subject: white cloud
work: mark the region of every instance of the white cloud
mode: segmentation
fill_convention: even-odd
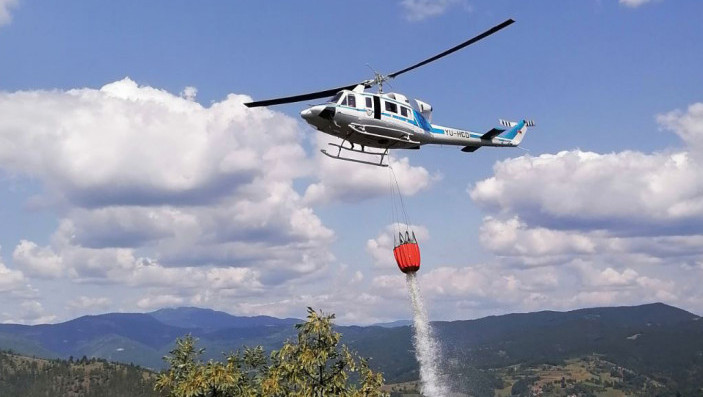
[[[695,156],[700,160],[701,149],[703,149],[703,103],[697,103],[689,106],[686,112],[680,110],[676,110],[657,116],[657,120],[662,127],[675,133],[689,146],[695,150],[691,154]]]
[[[2,313],[6,319],[2,322],[7,323],[15,323],[31,325],[50,323],[56,319],[56,316],[51,314],[47,314],[43,306],[39,301],[33,300],[29,300],[22,302],[19,306],[19,317],[11,317],[6,313]]]
[[[648,154],[632,151],[604,154],[576,150],[538,156],[524,156],[499,162],[494,165],[494,176],[476,183],[469,191],[471,198],[486,209],[505,215],[516,215],[531,227],[542,226],[550,229],[577,230],[607,230],[612,235],[636,235],[643,230],[652,229],[647,235],[678,235],[697,234],[703,225],[703,168],[699,150],[703,141],[703,104],[693,104],[686,112],[674,111],[657,117],[661,126],[676,133],[686,144],[685,150],[677,152],[659,152]]]
[[[432,175],[423,167],[410,165],[408,157],[396,158],[394,153],[388,159],[391,168],[384,168],[343,161],[333,160],[317,152],[314,174],[319,181],[308,186],[304,196],[305,202],[310,204],[325,203],[333,201],[346,202],[357,202],[380,196],[391,194],[391,189],[396,189],[406,196],[411,196],[429,187],[433,181],[439,179],[440,175]],[[328,135],[318,134],[316,141],[318,147],[323,148],[330,142],[339,140]],[[361,158],[363,155],[351,154],[356,158]]]
[[[586,306],[638,304],[659,301],[700,309],[700,305],[691,303],[690,295],[700,296],[696,280],[700,279],[703,259],[703,158],[700,154],[703,147],[703,103],[657,116],[659,126],[678,135],[684,143],[683,149],[648,154],[632,151],[602,154],[575,150],[533,157],[524,156],[495,163],[493,176],[478,182],[468,189],[471,198],[492,215],[485,217],[479,233],[482,245],[497,256],[502,272],[519,274],[519,290],[526,291],[522,269],[534,269],[553,275],[559,286],[543,297],[542,306],[567,309]]]
[[[83,314],[87,312],[98,312],[103,311],[109,307],[112,302],[109,298],[105,297],[96,297],[80,296],[68,302],[68,307],[76,310]]]
[[[0,26],[10,23],[12,19],[10,13],[10,9],[14,7],[18,4],[18,0],[0,0]]]
[[[483,246],[499,257],[518,257],[523,264],[541,265],[567,262],[574,257],[606,257],[613,258],[618,257],[620,261],[635,258],[641,263],[660,264],[665,261],[672,263],[679,263],[683,260],[688,265],[695,266],[697,257],[703,256],[703,235],[647,236],[619,236],[615,233],[603,230],[595,231],[572,229],[574,230],[559,230],[540,227],[530,227],[516,216],[505,220],[489,216],[484,218],[479,237]]]
[[[553,227],[603,228],[628,230],[645,226],[660,226],[703,225],[703,169],[688,152],[646,154],[635,152],[626,152],[603,154],[574,150],[534,157],[524,156],[499,162],[494,167],[494,176],[477,183],[470,190],[470,196],[477,203],[487,209],[516,214],[528,222]]]
[[[172,295],[159,295],[157,296],[153,296],[145,297],[141,299],[137,302],[137,307],[144,310],[150,310],[162,308],[167,307],[175,307],[183,304],[185,300],[181,297]]]
[[[473,267],[458,268],[448,267],[433,268],[429,272],[421,274],[422,290],[437,296],[449,296],[462,297],[466,298],[467,296],[484,297],[492,287],[491,283],[503,281],[499,278],[493,277]]]
[[[6,116],[0,122],[0,138],[4,143],[0,149],[0,167],[43,179],[53,193],[65,196],[72,204],[90,207],[117,204],[150,205],[166,203],[197,203],[212,202],[266,174],[267,168],[282,167],[277,161],[271,161],[265,169],[260,163],[270,152],[284,148],[287,155],[279,158],[281,162],[305,161],[304,152],[298,142],[297,124],[292,118],[263,109],[250,110],[241,105],[248,97],[232,95],[208,108],[196,103],[150,87],[141,87],[128,78],[108,85],[99,90],[83,89],[64,91],[39,91],[0,93],[0,108]],[[269,139],[258,139],[264,132]]]
[[[586,277],[592,288],[583,288],[573,296],[565,300],[566,304],[575,307],[579,307],[635,305],[654,302],[666,302],[675,306],[685,302],[684,298],[699,288],[686,281],[678,282],[645,276],[639,276],[635,270],[628,268],[620,272],[610,267],[598,273],[588,273]]]
[[[152,259],[136,257],[134,250],[127,248],[106,248],[96,249],[70,245],[61,248],[60,256],[69,279],[82,283],[122,284],[126,286],[171,288],[175,290],[208,290],[236,290],[244,296],[261,292],[263,288],[261,280],[262,270],[242,267],[219,266],[181,267],[165,267]],[[22,249],[26,256],[22,261],[40,263],[48,258],[59,258],[58,254],[54,252],[51,247],[37,247],[35,243],[23,242],[24,246],[30,249]],[[31,257],[34,253],[38,257]]]
[[[28,275],[43,278],[57,278],[63,275],[63,267],[62,258],[58,256],[48,248],[41,248],[31,241],[21,240],[13,252],[13,261],[16,265],[21,266]]]
[[[444,14],[451,8],[460,6],[469,12],[471,8],[465,0],[403,0],[399,3],[405,12],[405,18],[409,21],[419,21]]]
[[[621,293],[616,291],[582,291],[573,296],[569,302],[577,307],[591,307],[618,306],[626,304]]]
[[[565,254],[591,254],[595,252],[595,245],[592,239],[582,234],[551,230],[544,228],[530,228],[516,216],[504,221],[491,217],[484,218],[480,231],[480,240],[482,245],[498,255],[517,256],[521,255],[530,256],[543,256]]]
[[[21,271],[9,269],[0,259],[0,293],[13,292],[26,288],[26,280],[23,273]]]
[[[637,280],[638,274],[634,269],[627,268],[620,272],[619,272],[611,267],[608,267],[600,272],[594,271],[594,269],[586,264],[582,264],[586,267],[582,271],[585,280],[590,286],[597,287],[619,287],[630,286]]]
[[[181,92],[181,96],[185,99],[190,101],[194,101],[198,91],[196,87],[190,86],[188,86],[184,88],[185,89]]]
[[[38,180],[43,186],[41,210],[59,213],[58,226],[47,244],[24,240],[14,248],[13,262],[30,275],[65,283],[94,284],[105,288],[106,298],[77,297],[63,305],[71,311],[113,307],[114,297],[126,289],[144,290],[142,297],[126,300],[118,310],[157,308],[161,305],[196,304],[241,313],[283,315],[299,312],[309,305],[344,314],[340,321],[387,320],[408,311],[405,305],[388,312],[383,297],[365,286],[372,284],[360,268],[339,264],[329,249],[336,236],[315,213],[311,204],[338,201],[354,202],[389,193],[389,170],[332,160],[317,153],[309,159],[301,143],[303,138],[298,121],[266,109],[249,109],[242,105],[248,97],[232,95],[205,108],[193,100],[197,90],[187,87],[179,96],[125,79],[97,89],[0,93],[0,111],[11,116],[0,120],[0,169]],[[408,158],[391,159],[401,192],[408,196],[427,188],[436,177],[423,168],[411,166]],[[293,185],[299,177],[312,182],[303,197]],[[349,310],[348,301],[365,302],[358,310]],[[319,134],[314,138],[320,147],[330,139]],[[428,238],[425,228],[415,228],[420,240]],[[378,308],[368,314],[368,307]]]
[[[310,171],[297,120],[266,109],[248,109],[242,104],[250,98],[233,94],[207,108],[194,101],[196,91],[192,86],[185,89],[182,97],[151,87],[140,86],[127,78],[94,90],[0,92],[0,109],[5,116],[0,121],[0,168],[42,181],[47,208],[60,210],[61,219],[49,245],[42,247],[31,241],[22,241],[15,249],[14,260],[35,277],[60,277],[66,272],[71,279],[87,282],[124,282],[135,284],[151,282],[151,268],[139,265],[145,262],[158,264],[161,269],[172,267],[222,269],[229,267],[248,269],[247,279],[255,290],[263,283],[276,284],[322,270],[333,258],[327,246],[335,237],[293,188],[293,181]]]
[[[636,8],[643,5],[657,0],[619,0],[619,3],[632,8]]]
[[[547,293],[557,294],[564,281],[562,275],[546,268],[530,269],[509,269],[493,264],[429,267],[417,273],[418,284],[434,318],[473,318],[485,315],[523,310],[535,310],[547,307],[557,307],[557,299]],[[398,300],[399,304],[408,305],[404,276],[396,274],[379,276],[373,279],[371,292],[380,296],[387,300],[392,299]]]
[[[392,255],[394,225],[389,225],[365,243],[374,267],[339,264],[329,248],[336,236],[314,212],[312,205],[329,202],[354,202],[389,193],[390,174],[382,169],[332,160],[320,155],[308,159],[302,145],[299,124],[289,117],[264,109],[247,110],[241,103],[247,98],[233,95],[206,108],[194,101],[125,80],[94,90],[0,93],[0,111],[11,116],[0,121],[0,169],[35,178],[44,185],[49,209],[59,213],[59,225],[47,244],[24,240],[14,248],[13,263],[18,271],[0,265],[0,291],[11,291],[12,299],[37,300],[19,291],[31,291],[25,276],[104,286],[112,299],[81,296],[64,304],[75,311],[111,307],[118,291],[139,290],[141,294],[124,303],[124,308],[154,309],[166,305],[194,304],[243,314],[302,315],[307,305],[338,313],[340,323],[386,321],[410,316],[403,275],[397,271]],[[687,146],[678,152],[597,154],[577,151],[507,160],[495,165],[495,175],[470,188],[471,197],[490,212],[480,227],[481,244],[498,258],[490,264],[446,263],[422,267],[419,276],[434,318],[467,318],[518,310],[569,309],[590,304],[634,304],[646,301],[687,302],[700,294],[691,272],[700,276],[703,262],[703,211],[695,206],[703,195],[700,161],[694,148],[701,141],[698,106],[658,117],[661,126],[680,135]],[[428,188],[436,177],[423,168],[411,166],[407,158],[392,159],[399,186],[407,196]],[[103,135],[117,152],[127,152],[128,162],[99,146]],[[412,226],[421,242],[429,239],[429,232],[421,226]],[[28,322],[47,316],[31,303],[35,310]],[[294,186],[295,179],[313,182],[308,186]],[[314,138],[321,146],[329,137],[319,134]],[[261,140],[263,132],[276,139]],[[139,163],[140,156],[154,157]],[[6,314],[4,318],[25,318]]]

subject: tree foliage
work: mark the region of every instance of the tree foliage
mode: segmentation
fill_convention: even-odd
[[[305,323],[296,325],[298,336],[296,341],[287,341],[280,350],[274,351],[267,357],[262,347],[247,348],[242,352],[230,354],[224,362],[213,361],[203,362],[198,359],[203,351],[197,349],[195,339],[190,335],[178,340],[175,347],[165,359],[169,367],[159,377],[155,388],[174,397],[286,396],[299,397],[337,396],[356,397],[374,397],[387,396],[381,389],[383,382],[382,374],[374,371],[370,368],[367,360],[361,358],[344,345],[340,345],[341,334],[333,330],[334,314],[326,315],[309,308]]]

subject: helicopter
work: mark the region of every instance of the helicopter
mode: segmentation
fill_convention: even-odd
[[[331,97],[326,103],[310,106],[300,113],[302,118],[313,127],[324,133],[340,138],[342,143],[327,143],[336,150],[321,149],[322,153],[331,158],[384,167],[390,165],[384,161],[392,149],[418,149],[425,144],[455,145],[462,146],[462,152],[473,152],[484,146],[505,147],[517,147],[525,136],[527,128],[535,125],[534,121],[524,119],[518,122],[499,120],[500,126],[483,133],[441,126],[431,122],[433,109],[431,105],[418,99],[411,100],[399,93],[383,93],[383,83],[398,76],[455,52],[497,32],[513,23],[513,18],[507,20],[445,51],[406,68],[387,75],[374,72],[374,78],[345,86],[304,94],[245,103],[247,107],[261,107]],[[365,92],[369,88],[378,86],[378,93]],[[348,152],[362,153],[362,156],[350,157]]]

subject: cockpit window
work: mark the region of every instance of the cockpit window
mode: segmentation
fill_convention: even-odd
[[[330,101],[331,103],[335,103],[339,102],[339,99],[345,94],[342,92],[338,92]]]

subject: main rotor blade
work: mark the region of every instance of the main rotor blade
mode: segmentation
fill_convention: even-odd
[[[257,107],[275,105],[315,99],[334,96],[337,92],[344,90],[351,90],[359,84],[363,84],[367,88],[379,83],[379,81],[371,81],[367,81],[336,88],[310,93],[253,102],[245,103],[246,107]],[[509,19],[502,23],[456,46],[441,53],[416,64],[386,76],[382,76],[381,82],[389,78],[393,78],[399,75],[434,61],[448,55],[491,35],[513,23],[515,20]]]
[[[302,101],[334,96],[338,92],[344,90],[351,90],[359,84],[354,84],[346,86],[316,92],[285,97],[251,102],[243,104],[249,107],[257,107],[266,106],[289,103]]]
[[[441,53],[416,64],[396,72],[388,75],[389,78],[394,78],[399,75],[427,64],[461,49],[497,32],[515,22],[513,19],[508,19],[502,23],[456,46]]]

